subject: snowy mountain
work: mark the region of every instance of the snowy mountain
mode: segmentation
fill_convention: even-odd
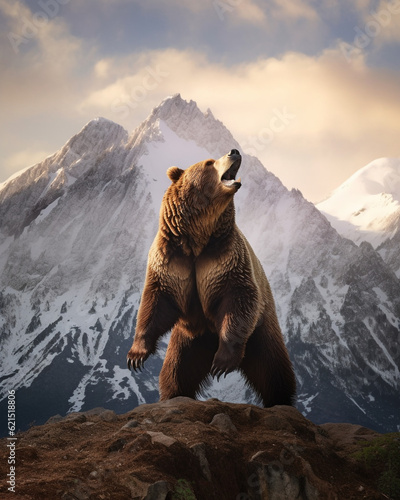
[[[343,236],[350,239],[358,244],[365,240],[373,245],[396,274],[400,277],[400,179],[400,158],[382,158],[372,162],[358,171],[332,193],[330,197],[316,206],[325,215],[335,229]]]
[[[399,231],[400,225],[400,158],[382,158],[372,162],[354,174],[336,190],[332,194],[329,198],[318,204],[317,208],[324,214],[340,234],[354,241],[358,244],[362,241],[369,241],[375,248],[388,238],[392,237]]]
[[[106,406],[122,413],[142,403],[158,400],[158,376],[166,346],[167,337],[158,355],[149,358],[142,374],[131,374],[126,368],[126,354],[131,344],[144,276],[148,249],[157,229],[160,201],[169,181],[165,172],[172,164],[183,168],[208,157],[218,158],[233,148],[242,150],[228,130],[209,111],[202,113],[193,101],[186,102],[178,95],[164,100],[131,135],[118,125],[105,119],[92,120],[57,153],[0,185],[0,367],[1,411],[5,411],[7,390],[17,389],[18,426],[25,427],[31,422],[41,423],[54,414]],[[323,215],[296,190],[290,191],[254,157],[244,155],[241,170],[242,187],[235,199],[238,224],[253,246],[270,280],[282,326],[298,380],[298,408],[314,422],[343,421],[358,423],[380,430],[394,430],[400,425],[400,381],[398,348],[400,329],[400,280],[369,243],[357,245],[339,235]],[[226,400],[255,402],[254,395],[245,386],[238,373],[233,373],[218,384],[214,382],[204,396]]]

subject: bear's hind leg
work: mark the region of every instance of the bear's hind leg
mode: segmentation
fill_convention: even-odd
[[[178,323],[173,328],[166,355],[160,375],[159,381],[160,397],[161,401],[173,398],[179,396],[186,396],[194,399],[202,384],[208,376],[215,353],[218,347],[218,337],[207,331],[202,335],[194,337],[190,337],[183,326]]]
[[[265,325],[260,325],[254,332],[247,341],[245,355],[240,365],[240,370],[244,375],[250,385],[261,398],[263,403],[264,407],[270,407],[276,405],[293,405],[296,391],[296,382],[292,366],[283,338],[267,331]]]

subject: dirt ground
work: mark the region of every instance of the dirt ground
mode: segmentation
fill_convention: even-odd
[[[201,402],[185,398],[176,398],[167,402],[143,405],[123,415],[101,408],[82,413],[73,413],[65,417],[54,417],[47,423],[17,435],[15,454],[15,493],[7,490],[10,486],[3,478],[0,488],[0,499],[29,500],[35,499],[92,500],[154,499],[241,500],[254,499],[293,500],[297,498],[308,500],[321,499],[334,500],[373,499],[381,500],[389,498],[376,490],[377,477],[355,460],[354,453],[364,444],[380,435],[360,426],[348,424],[334,424],[314,425],[293,408],[282,406],[264,409],[249,405],[223,403],[217,400]],[[0,441],[0,463],[1,477],[6,478],[10,471],[8,460],[10,453],[7,438]]]

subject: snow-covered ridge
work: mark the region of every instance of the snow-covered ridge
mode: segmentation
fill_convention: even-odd
[[[317,208],[324,214],[340,234],[358,243],[364,240],[368,241],[376,248],[385,240],[394,236],[399,229],[400,224],[400,158],[382,158],[372,162],[361,169],[354,174],[330,195],[328,199],[318,204]]]

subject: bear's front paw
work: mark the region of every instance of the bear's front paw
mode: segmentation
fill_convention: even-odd
[[[240,363],[242,356],[241,349],[235,348],[224,343],[223,348],[221,345],[214,357],[214,358],[210,373],[213,377],[217,377],[218,382],[222,375],[226,376],[228,374],[237,369]]]
[[[141,371],[144,365],[145,360],[147,359],[150,354],[148,350],[141,348],[134,344],[133,345],[128,353],[127,358],[127,365],[129,370],[133,369],[136,373],[137,370]]]

